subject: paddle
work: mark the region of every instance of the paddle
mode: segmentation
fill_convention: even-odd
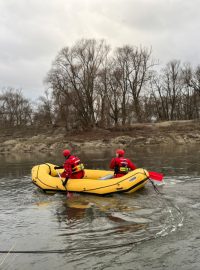
[[[66,184],[64,184],[64,181],[63,181],[61,176],[59,172],[56,170],[57,173],[59,177],[62,182],[62,183],[66,190],[67,194],[67,198],[69,198],[73,197],[73,193],[69,192],[66,187]]]
[[[157,181],[162,181],[164,176],[163,174],[156,172],[151,172],[153,171],[149,172],[149,178],[150,178]]]

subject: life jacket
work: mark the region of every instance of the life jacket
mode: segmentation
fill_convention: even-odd
[[[122,157],[120,157],[116,159],[116,161],[114,169],[114,173],[117,174],[127,174],[129,170],[128,163],[127,159]]]
[[[80,159],[78,157],[74,156],[75,157],[71,158],[72,166],[72,174],[79,172],[83,170],[84,170],[84,166],[83,163],[80,163]]]

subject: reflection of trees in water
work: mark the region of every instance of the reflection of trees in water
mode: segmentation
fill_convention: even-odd
[[[195,173],[200,174],[200,168],[199,164],[200,154],[200,148],[198,144],[189,146],[179,145],[158,146],[138,147],[134,146],[127,149],[127,157],[131,158],[136,163],[137,167],[142,167],[154,171],[160,171],[167,175],[179,175]],[[19,178],[25,175],[30,175],[32,167],[37,164],[49,162],[55,164],[62,164],[63,160],[60,153],[45,154],[25,153],[21,154],[14,152],[3,155],[0,156],[0,177],[13,178]],[[86,168],[101,169],[108,169],[110,160],[113,155],[113,150],[108,149],[97,152],[97,151],[80,152],[80,157],[86,166]]]
[[[34,165],[47,162],[52,163],[50,162],[55,163],[56,158],[52,155],[48,154],[48,158],[46,153],[44,154],[21,153],[19,153],[14,151],[12,152],[7,153],[4,155],[0,155],[0,177],[15,178],[21,177],[25,175],[29,175],[31,174],[31,170]]]

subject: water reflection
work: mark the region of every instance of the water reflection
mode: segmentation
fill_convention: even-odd
[[[16,241],[15,250],[38,251],[64,251],[65,257],[55,261],[55,268],[66,269],[66,264],[62,262],[67,258],[68,266],[72,268],[78,268],[81,264],[81,269],[88,268],[96,265],[91,256],[105,256],[105,266],[111,258],[116,259],[116,251],[120,254],[126,253],[128,246],[162,236],[177,230],[182,223],[182,213],[176,204],[194,205],[193,210],[198,205],[189,198],[185,198],[183,194],[194,186],[197,191],[200,178],[200,168],[199,164],[200,152],[196,149],[179,147],[171,149],[169,148],[148,147],[142,148],[127,149],[127,154],[138,167],[144,167],[153,171],[160,171],[166,174],[165,185],[158,188],[163,192],[163,196],[156,194],[150,184],[132,195],[116,195],[109,197],[101,197],[92,195],[74,194],[73,199],[67,200],[66,194],[45,194],[38,190],[31,182],[30,170],[36,164],[47,162],[58,164],[63,162],[62,156],[58,154],[53,156],[40,156],[26,155],[14,157],[0,156],[0,229],[1,233],[0,242],[5,244],[0,249],[10,249]],[[88,168],[95,168],[106,169],[113,154],[109,151],[99,153],[86,153],[80,152],[79,156],[86,163]],[[48,255],[41,257],[36,268],[33,263],[30,268],[30,261],[34,262],[38,259],[30,255],[29,259],[16,260],[16,269],[44,269],[50,267]],[[8,260],[8,270],[11,265]],[[95,260],[102,262],[99,257]]]

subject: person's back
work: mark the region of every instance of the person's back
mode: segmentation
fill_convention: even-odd
[[[84,166],[81,162],[79,158],[71,154],[70,150],[66,149],[63,152],[64,158],[65,156],[65,161],[63,165],[64,166],[56,166],[53,168],[57,169],[64,168],[64,172],[61,175],[61,177],[65,178],[65,180],[63,183],[65,186],[69,178],[75,179],[79,179],[83,178],[85,173],[84,170]]]
[[[69,155],[65,162],[63,166],[65,170],[66,174],[69,178],[76,179],[80,179],[84,177],[84,166],[81,162],[79,158],[73,155]]]
[[[115,178],[123,176],[129,172],[131,170],[135,170],[136,168],[136,167],[130,160],[130,159],[124,157],[125,151],[121,149],[117,149],[116,152],[116,157],[111,160],[110,164],[110,168],[113,169],[114,169],[114,176]]]

